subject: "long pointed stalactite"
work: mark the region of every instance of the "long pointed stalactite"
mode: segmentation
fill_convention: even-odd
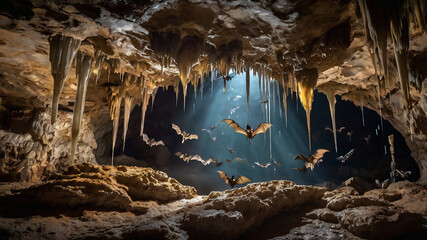
[[[49,59],[51,63],[51,73],[54,79],[54,85],[52,103],[51,123],[54,124],[56,121],[58,109],[59,100],[61,92],[68,75],[72,63],[78,49],[80,48],[81,40],[73,38],[74,37],[65,36],[61,34],[57,34],[57,35],[49,37],[50,50],[49,55]]]
[[[71,147],[71,152],[70,156],[71,162],[74,162],[74,156],[76,149],[80,131],[82,121],[83,117],[85,102],[87,90],[87,86],[89,81],[91,70],[93,58],[87,55],[84,55],[82,60],[77,70],[79,74],[78,75],[78,80],[76,98],[73,114],[71,134],[72,134]]]
[[[336,152],[338,152],[337,147],[337,134],[336,125],[335,110],[335,106],[336,102],[335,93],[333,89],[327,89],[325,92],[326,95],[328,100],[330,111],[332,124],[333,128],[333,132],[335,148]]]
[[[311,154],[311,132],[310,115],[312,107],[312,103],[314,98],[314,89],[317,83],[318,73],[317,69],[304,69],[295,73],[295,76],[298,81],[298,95],[301,102],[306,112],[309,144],[309,150]]]

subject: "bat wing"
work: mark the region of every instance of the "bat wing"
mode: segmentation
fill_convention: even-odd
[[[259,162],[255,162],[253,163],[261,167],[262,167],[262,163],[261,165]]]
[[[337,130],[340,134],[341,132],[341,131],[345,129],[345,127],[341,127]]]
[[[316,164],[319,159],[321,159],[326,152],[329,152],[329,150],[325,149],[318,149],[316,152],[316,153],[313,158],[313,163]]]
[[[245,135],[247,138],[248,136],[246,130],[245,130],[239,126],[236,122],[233,121],[235,120],[229,119],[223,119],[222,121],[227,123],[230,127],[232,127],[235,132],[238,133]]]
[[[149,137],[145,134],[143,134],[143,140],[146,144],[150,144],[148,143],[149,141]]]
[[[265,123],[261,123],[257,128],[252,134],[252,138],[253,137],[258,134],[261,133],[265,133],[272,125],[273,124]]]
[[[229,165],[231,165],[231,162],[233,162],[229,159],[226,160]]]
[[[182,133],[180,127],[172,123],[171,126],[172,124],[172,129],[174,129],[177,133],[179,135],[183,134]]]
[[[305,173],[307,169],[305,166],[305,165],[301,168],[291,168],[300,172],[301,172]]]
[[[189,140],[196,139],[198,140],[198,135],[196,134],[190,134],[188,137]]]
[[[295,158],[295,160],[299,159],[304,161],[307,162],[308,162],[307,158],[306,158],[300,154],[298,154]]]
[[[243,184],[251,181],[250,179],[244,176],[241,176],[237,178],[236,183],[237,184]]]
[[[196,160],[197,161],[204,162],[204,161],[201,157],[200,155],[191,155],[193,156],[189,156],[191,160]]]
[[[215,164],[218,168],[220,166],[224,163],[222,162],[216,161]]]
[[[175,155],[181,158],[183,157],[183,154],[180,152],[176,152]]]
[[[263,166],[266,168],[270,166],[271,164],[272,163],[267,163]]]
[[[157,146],[163,145],[164,146],[165,145],[163,141],[161,140],[159,141],[158,141],[154,144]]]
[[[333,130],[331,128],[327,127],[324,129],[331,132],[333,132]]]
[[[217,171],[219,174],[221,178],[221,179],[225,180],[226,184],[229,184],[228,178],[226,174],[225,173],[221,171]]]

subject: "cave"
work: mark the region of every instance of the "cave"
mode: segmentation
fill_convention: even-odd
[[[142,1],[138,0],[92,1],[71,0],[67,1],[4,0],[0,2],[0,239],[348,239],[427,239],[427,65],[427,0],[348,0],[198,1],[190,0]]]

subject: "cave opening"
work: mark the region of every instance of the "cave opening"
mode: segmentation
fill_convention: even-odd
[[[150,101],[145,120],[145,134],[157,141],[161,140],[166,145],[149,147],[138,134],[141,113],[140,108],[135,108],[131,114],[128,133],[128,138],[124,152],[120,151],[123,143],[119,140],[116,146],[116,157],[123,154],[144,162],[144,166],[148,166],[163,171],[183,184],[194,186],[200,194],[208,194],[212,191],[226,190],[230,187],[219,178],[217,171],[222,171],[235,176],[243,175],[255,182],[275,180],[289,180],[299,184],[315,185],[336,188],[344,181],[352,177],[358,177],[372,183],[377,179],[381,181],[389,178],[391,157],[388,135],[395,135],[395,156],[398,170],[411,172],[409,181],[417,181],[420,176],[419,169],[410,152],[403,137],[388,121],[384,120],[384,129],[380,129],[380,117],[374,110],[364,109],[364,127],[360,107],[356,107],[352,102],[343,100],[338,96],[336,106],[336,120],[337,128],[346,127],[338,135],[338,153],[334,151],[333,133],[324,128],[332,128],[327,98],[323,93],[315,91],[312,113],[312,137],[313,151],[320,148],[330,150],[324,157],[322,162],[315,167],[314,171],[308,170],[305,174],[292,169],[301,167],[302,162],[293,159],[299,154],[305,155],[309,152],[305,113],[300,102],[296,100],[295,94],[287,96],[288,112],[288,126],[286,127],[282,96],[276,93],[277,84],[271,82],[271,102],[270,117],[272,125],[271,137],[271,159],[270,155],[270,133],[260,134],[249,143],[245,136],[235,133],[222,119],[232,118],[242,126],[246,126],[248,117],[246,111],[245,75],[232,73],[224,93],[222,78],[217,78],[212,82],[207,77],[203,87],[194,92],[193,86],[189,86],[187,100],[187,110],[183,110],[182,94],[179,98],[178,105],[175,105],[175,93],[172,88],[159,89],[152,108]],[[258,76],[254,76],[251,71],[249,107],[250,125],[254,128],[261,123],[267,121],[268,109],[259,93],[258,84]],[[203,159],[214,158],[223,164],[217,168],[214,163],[206,166],[197,161],[185,162],[174,154],[177,152],[200,155]],[[185,131],[197,134],[200,139],[182,142],[181,138],[171,127],[172,123],[179,125]],[[347,162],[342,163],[336,159],[353,149],[354,153]],[[267,168],[258,167],[255,162],[262,164],[271,163]],[[118,139],[122,139],[120,129]],[[284,91],[280,85],[279,93]],[[231,160],[231,164],[227,164],[227,159]]]

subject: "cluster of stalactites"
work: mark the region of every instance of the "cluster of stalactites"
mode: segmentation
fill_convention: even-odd
[[[58,107],[59,100],[61,92],[68,75],[72,63],[81,43],[81,40],[73,38],[74,37],[65,36],[61,34],[57,34],[57,35],[49,37],[50,50],[49,55],[49,59],[51,63],[51,73],[54,79],[54,86],[53,93],[52,106],[51,123],[53,124],[56,122]]]
[[[357,3],[358,14],[363,18],[365,26],[365,30],[368,37],[368,46],[370,47],[374,66],[377,75],[383,75],[387,83],[389,80],[387,65],[387,41],[389,36],[393,45],[394,51],[401,87],[403,92],[404,104],[407,115],[412,107],[412,101],[410,96],[408,74],[408,68],[407,63],[409,44],[409,35],[410,19],[413,19],[414,24],[419,30],[424,31],[426,27],[426,15],[427,3],[423,0],[358,0]]]
[[[309,149],[311,153],[311,134],[310,113],[312,108],[312,104],[314,97],[314,89],[316,85],[318,76],[318,72],[315,68],[313,69],[304,69],[300,71],[295,72],[295,76],[298,82],[298,95],[301,102],[306,112],[308,132],[309,142]]]
[[[123,152],[125,149],[126,139],[130,115],[136,104],[140,103],[142,108],[141,127],[140,135],[142,136],[143,134],[145,115],[150,96],[154,103],[155,93],[157,88],[154,81],[150,79],[149,80],[145,73],[144,76],[137,76],[129,73],[125,73],[123,85],[115,87],[110,87],[111,91],[108,100],[110,108],[110,117],[113,122],[112,157],[112,164],[113,166],[114,153],[120,121],[120,113],[123,100],[124,104],[124,112],[123,135]],[[141,92],[141,99],[139,103],[139,97],[134,95],[139,91]]]

